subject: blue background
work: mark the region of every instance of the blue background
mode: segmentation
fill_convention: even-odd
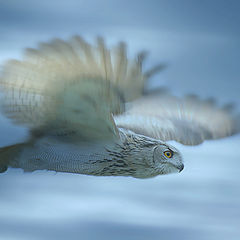
[[[174,143],[184,154],[186,169],[180,174],[161,176],[148,180],[117,177],[95,177],[70,174],[57,174],[47,171],[23,174],[21,170],[11,169],[0,175],[0,239],[87,239],[203,239],[240,239],[240,198],[239,185],[240,153],[239,146],[240,140],[239,135],[230,138],[208,142],[196,147],[187,147]],[[102,35],[110,46],[122,40],[127,42],[130,56],[134,56],[139,51],[143,49],[149,51],[149,58],[145,65],[145,69],[159,63],[167,63],[167,69],[152,78],[149,87],[165,86],[176,94],[195,93],[203,97],[216,97],[219,103],[234,102],[239,110],[240,74],[240,50],[239,46],[240,30],[240,2],[231,0],[198,0],[120,1],[93,1],[62,1],[0,0],[0,60],[2,65],[8,58],[21,58],[23,47],[36,47],[38,42],[48,40],[54,37],[68,38],[78,33],[92,43],[97,35]],[[26,136],[25,129],[14,126],[1,115],[0,120],[0,147],[23,140]]]

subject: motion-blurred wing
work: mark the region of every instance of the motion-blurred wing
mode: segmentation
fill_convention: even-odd
[[[136,101],[129,105],[129,108],[125,114],[115,117],[115,121],[118,127],[129,129],[139,134],[163,140],[163,141],[174,140],[186,145],[198,145],[206,139],[213,139],[222,138],[237,133],[239,130],[239,122],[233,115],[231,111],[228,107],[218,108],[213,100],[201,100],[194,96],[190,96],[182,98],[175,97],[168,94],[156,94],[144,97]]]
[[[117,137],[118,133],[112,115],[121,113],[124,109],[124,105],[121,91],[116,83],[118,78],[125,74],[126,69],[120,66],[122,63],[113,64],[111,58],[111,52],[104,45],[103,41],[99,38],[97,48],[91,46],[79,37],[75,37],[70,42],[65,42],[57,39],[49,43],[40,44],[38,49],[27,49],[23,61],[11,61],[4,66],[2,74],[0,78],[0,83],[4,97],[2,101],[2,108],[7,117],[13,119],[16,123],[26,125],[36,134],[50,134],[65,135],[72,134],[76,136],[80,139],[92,140]],[[126,60],[125,57],[118,57],[122,59]],[[127,61],[125,67],[129,67]],[[119,53],[113,56],[118,56]]]

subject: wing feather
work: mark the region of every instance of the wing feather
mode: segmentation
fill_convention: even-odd
[[[213,99],[202,100],[195,96],[186,96],[181,98],[159,92],[161,93],[146,96],[128,105],[129,107],[127,111],[122,115],[116,116],[115,120],[118,127],[126,128],[138,133],[165,141],[174,140],[186,145],[196,145],[201,143],[207,139],[217,139],[232,135],[239,132],[239,118],[235,116],[231,109],[224,107],[218,107]]]
[[[113,64],[111,60],[113,52],[107,49],[102,39],[99,39],[96,47],[87,43],[79,37],[75,37],[67,42],[57,39],[55,39],[48,43],[43,43],[39,45],[38,49],[27,49],[22,61],[11,60],[4,66],[2,74],[0,78],[0,83],[4,96],[2,104],[3,112],[14,121],[19,124],[25,124],[34,132],[40,133],[57,134],[69,132],[75,132],[75,135],[85,139],[95,140],[108,137],[116,137],[118,133],[111,114],[120,114],[124,109],[124,100],[120,88],[114,80],[118,78],[113,71]]]
[[[103,39],[99,37],[100,38],[97,38],[98,49],[99,53],[99,58],[100,56],[99,62],[101,66],[100,67],[105,75],[105,78],[108,80],[114,79],[114,76],[112,66],[111,56],[110,52],[106,47]]]

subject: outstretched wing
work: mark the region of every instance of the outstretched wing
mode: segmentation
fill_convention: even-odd
[[[128,110],[123,115],[115,116],[115,121],[118,127],[129,129],[139,134],[163,140],[163,141],[174,140],[186,145],[196,145],[201,143],[207,139],[213,139],[222,138],[239,132],[239,119],[233,115],[231,108],[227,106],[220,108],[216,105],[214,101],[210,99],[206,100],[201,100],[195,96],[188,96],[181,98],[172,96],[172,95],[164,93],[159,93],[146,96],[130,104]]]
[[[40,44],[38,49],[27,49],[23,61],[10,61],[4,66],[2,74],[0,78],[0,83],[4,97],[2,101],[2,107],[4,114],[19,124],[25,124],[36,134],[67,134],[72,133],[81,138],[90,140],[116,137],[118,134],[112,115],[116,115],[124,111],[124,97],[122,91],[125,87],[125,84],[131,79],[137,83],[131,88],[142,85],[144,77],[141,71],[141,60],[128,60],[125,51],[125,44],[120,44],[114,49],[110,50],[106,48],[102,39],[98,38],[96,47],[90,45],[79,37],[75,37],[67,42],[56,39],[49,43],[44,43]],[[135,95],[139,95],[138,90]],[[128,98],[128,93],[124,96]]]

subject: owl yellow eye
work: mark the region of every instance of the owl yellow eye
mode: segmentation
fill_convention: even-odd
[[[169,151],[165,151],[164,154],[167,158],[171,158],[173,155],[173,153],[172,152],[168,150]]]

